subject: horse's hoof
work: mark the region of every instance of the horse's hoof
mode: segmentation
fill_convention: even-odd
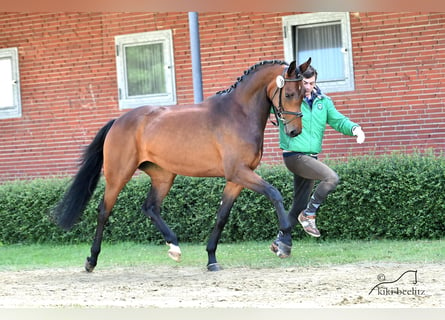
[[[88,259],[87,257],[87,260],[85,264],[85,268],[86,272],[90,273],[93,272],[93,271],[95,267],[95,265],[92,265]]]
[[[168,256],[172,259],[177,262],[180,262],[181,260],[181,253],[173,252],[169,250],[168,252]]]
[[[166,244],[170,246],[170,248],[168,252],[168,256],[172,259],[177,262],[180,262],[181,260],[181,251],[179,247],[173,244],[169,243]]]
[[[211,272],[218,271],[222,270],[221,266],[217,263],[211,263],[213,264],[208,264],[207,267],[208,271],[213,271]]]
[[[278,252],[278,245],[274,242],[273,242],[270,247],[271,252],[275,254]]]
[[[286,258],[290,256],[292,246],[287,245],[282,242],[278,240],[277,240],[273,242],[270,248],[272,252],[273,252],[280,258]]]

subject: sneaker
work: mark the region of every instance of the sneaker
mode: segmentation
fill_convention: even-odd
[[[306,233],[314,237],[320,237],[320,233],[316,226],[315,219],[315,215],[313,216],[309,216],[305,214],[303,209],[303,211],[298,215],[298,220]]]

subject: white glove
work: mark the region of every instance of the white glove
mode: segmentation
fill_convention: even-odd
[[[355,127],[354,127],[352,131],[353,135],[357,137],[357,143],[361,144],[362,143],[365,141],[365,135],[361,127],[357,126]]]

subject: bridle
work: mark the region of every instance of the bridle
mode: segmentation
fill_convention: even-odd
[[[287,82],[297,82],[302,81],[303,77],[299,72],[296,78],[294,79],[285,78],[284,75],[286,71],[285,69],[282,75],[277,76],[276,81],[277,87],[274,92],[271,99],[273,112],[275,116],[277,122],[271,121],[274,126],[278,126],[278,121],[282,121],[285,126],[290,123],[296,119],[303,117],[302,112],[298,112],[286,111],[282,105],[282,91],[284,87]],[[279,93],[279,102],[278,107],[273,103],[273,99],[274,99],[277,93]],[[284,119],[283,115],[295,115],[291,120],[287,121]]]

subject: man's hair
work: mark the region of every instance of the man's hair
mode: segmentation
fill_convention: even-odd
[[[317,73],[316,69],[311,66],[310,66],[305,70],[307,71],[303,72],[302,76],[305,78],[310,78],[314,76],[315,76],[315,81],[317,78],[318,73]]]

